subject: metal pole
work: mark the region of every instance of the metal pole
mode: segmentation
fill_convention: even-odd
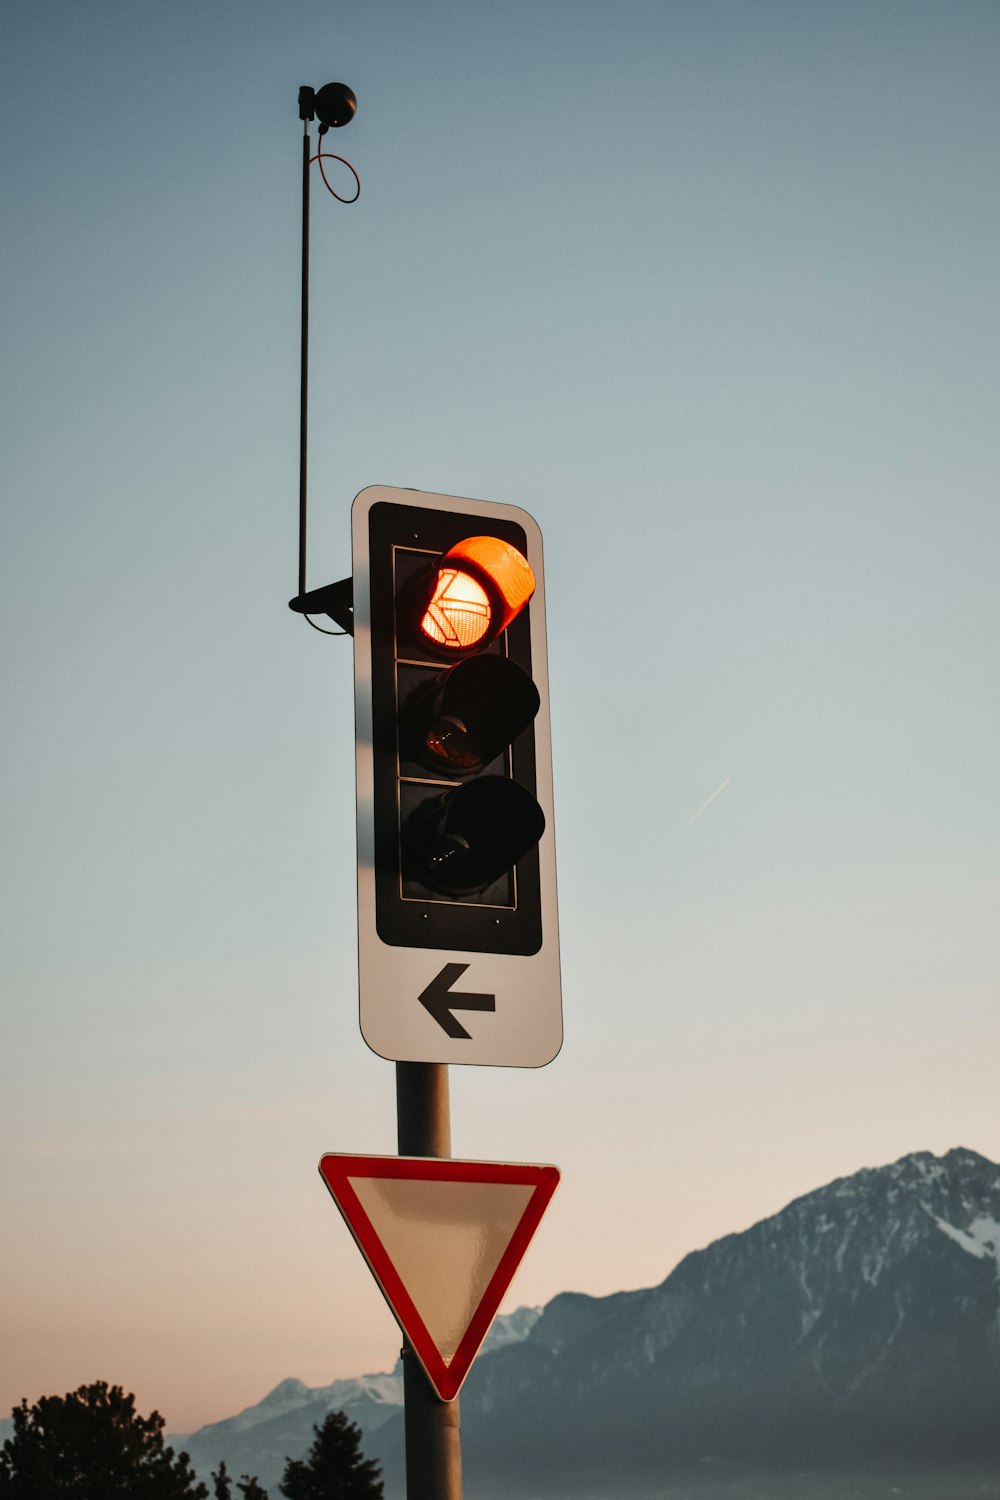
[[[407,1500],[462,1500],[460,1418],[459,1401],[441,1402],[407,1342],[403,1348]],[[451,1154],[448,1069],[446,1065],[397,1062],[396,1073],[398,1154],[446,1158]]]
[[[298,558],[298,598],[306,592],[307,478],[308,400],[309,271],[310,160],[311,148],[308,116],[304,122],[303,151],[302,202],[301,291],[300,409],[299,539]]]

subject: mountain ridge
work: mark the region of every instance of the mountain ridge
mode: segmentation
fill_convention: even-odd
[[[976,1465],[1000,1472],[1000,1167],[975,1151],[957,1146],[940,1156],[918,1150],[882,1167],[865,1167],[795,1198],[776,1213],[686,1255],[657,1286],[594,1297],[578,1292],[561,1292],[505,1342],[497,1338],[475,1364],[461,1395],[466,1492],[476,1500],[589,1493],[619,1496],[658,1486],[665,1475],[693,1472],[699,1495],[718,1468],[774,1473],[796,1467]],[[366,1454],[383,1462],[387,1497],[402,1494],[403,1424],[390,1382],[399,1371],[310,1390],[297,1382],[282,1382],[246,1417],[239,1453],[215,1450],[210,1466],[225,1456],[232,1472],[256,1472],[273,1493],[286,1456],[300,1456],[279,1439],[282,1421],[247,1419],[270,1402],[273,1414],[294,1406],[296,1431],[307,1433],[338,1398],[362,1429]],[[204,1474],[210,1443],[236,1436],[236,1418],[201,1429],[183,1444]]]
[[[578,1295],[548,1303],[514,1370],[498,1356],[470,1376],[463,1413],[470,1457],[485,1476],[498,1474],[505,1460],[490,1431],[516,1431],[525,1472],[545,1466],[548,1454],[572,1450],[577,1474],[619,1469],[625,1453],[633,1471],[653,1475],[710,1458],[736,1463],[865,1462],[882,1456],[921,1455],[924,1464],[966,1459],[1000,1466],[1000,1299],[997,1275],[1000,1240],[1000,1167],[961,1146],[940,1157],[915,1152],[886,1167],[868,1168],[802,1195],[777,1213],[684,1257],[663,1282],[613,1307]]]
[[[187,1451],[203,1479],[224,1457],[231,1474],[256,1473],[266,1485],[275,1486],[288,1457],[301,1457],[311,1444],[313,1427],[321,1422],[330,1410],[342,1410],[368,1437],[402,1411],[403,1396],[402,1364],[398,1360],[393,1370],[339,1379],[321,1387],[309,1387],[294,1377],[285,1377],[258,1402],[228,1418],[205,1425],[190,1435],[170,1435],[173,1447]],[[524,1306],[495,1319],[484,1343],[483,1353],[507,1347],[526,1337],[541,1315],[541,1308]]]

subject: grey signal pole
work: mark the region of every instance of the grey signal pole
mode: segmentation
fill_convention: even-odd
[[[406,1478],[407,1500],[462,1500],[462,1486],[459,1400],[444,1402],[437,1395],[408,1342],[403,1347]],[[448,1065],[400,1062],[396,1063],[397,1135],[399,1155],[450,1158],[451,1148]]]
[[[327,612],[349,634],[353,633],[350,607],[341,610],[328,599],[316,600],[317,593],[331,595],[344,584],[306,594],[310,176],[312,158],[309,126],[314,117],[320,120],[320,132],[347,124],[353,117],[357,102],[352,91],[343,84],[330,83],[317,92],[305,85],[298,92],[299,118],[303,121],[302,172],[300,408],[298,593],[290,606],[308,616],[314,604],[317,612]],[[407,1340],[403,1350],[407,1500],[462,1500],[459,1402],[441,1401]],[[449,1158],[451,1154],[448,1070],[445,1064],[396,1063],[398,1153],[402,1156]]]

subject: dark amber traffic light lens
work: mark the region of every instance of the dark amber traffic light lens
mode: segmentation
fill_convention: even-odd
[[[420,626],[423,636],[445,652],[458,654],[487,645],[501,633],[530,600],[535,588],[534,574],[528,562],[516,548],[496,537],[477,536],[464,539],[449,549],[439,561],[435,583]]]
[[[466,722],[456,716],[443,714],[435,718],[425,738],[423,749],[424,760],[434,769],[445,771],[457,776],[465,775],[482,768],[484,757],[475,733]]]
[[[429,768],[458,778],[478,771],[496,759],[531,723],[539,709],[539,693],[528,674],[505,656],[486,654],[464,660],[449,668],[417,700],[409,717],[408,735],[415,757]]]

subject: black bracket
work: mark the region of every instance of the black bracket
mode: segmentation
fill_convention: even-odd
[[[353,577],[348,577],[332,584],[308,591],[290,600],[289,608],[296,612],[304,614],[325,614],[352,637],[354,633],[353,598]]]

